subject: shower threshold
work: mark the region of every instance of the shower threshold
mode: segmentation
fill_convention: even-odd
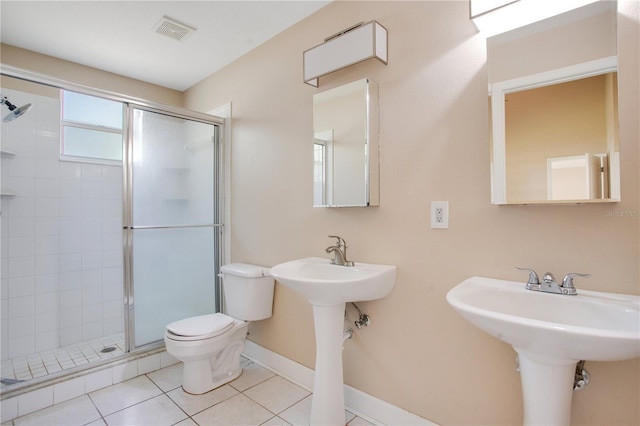
[[[78,343],[55,349],[47,350],[36,353],[12,358],[1,361],[0,381],[1,385],[1,391],[9,390],[10,386],[36,378],[40,378],[55,373],[88,364],[119,356],[125,354],[124,333],[119,333],[114,335],[104,337],[86,342]]]
[[[7,385],[7,386],[23,382],[24,380],[13,379],[9,378],[0,378],[0,383],[3,385]]]

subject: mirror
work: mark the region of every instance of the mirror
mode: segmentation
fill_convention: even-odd
[[[613,202],[620,201],[620,187],[617,94],[616,2],[602,1],[536,23],[488,38],[487,45],[491,116],[492,204],[535,204]]]
[[[366,78],[313,95],[314,157],[314,207],[356,207],[379,206],[378,128],[377,85]]]

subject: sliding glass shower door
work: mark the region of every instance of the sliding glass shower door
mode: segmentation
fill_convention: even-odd
[[[127,181],[129,215],[125,214],[125,240],[128,253],[126,266],[128,280],[126,309],[130,328],[136,330],[129,334],[129,347],[132,348],[162,340],[167,323],[192,316],[216,312],[216,274],[219,256],[217,252],[219,234],[216,175],[218,171],[218,128],[216,124],[175,116],[152,110],[133,107],[129,116],[131,122],[127,158],[130,166]]]

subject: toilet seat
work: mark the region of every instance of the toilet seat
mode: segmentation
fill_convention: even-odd
[[[202,340],[215,337],[224,334],[234,327],[235,319],[222,313],[211,314],[193,317],[188,318],[171,323],[167,327],[167,337],[173,340],[186,341]]]

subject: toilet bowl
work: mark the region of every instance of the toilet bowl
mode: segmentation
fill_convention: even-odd
[[[219,324],[221,320],[230,321],[222,329],[207,332],[204,336],[186,336],[179,334],[180,324],[183,320],[168,325],[165,335],[165,343],[167,352],[184,363],[183,378],[183,387],[186,392],[193,394],[202,394],[223,385],[236,378],[241,374],[240,361],[240,356],[244,349],[249,323],[219,313],[189,318],[189,320],[199,320],[204,324]]]
[[[226,313],[216,313],[191,317],[168,324],[164,338],[167,352],[175,358],[184,363],[182,388],[187,392],[193,394],[202,394],[221,386],[237,378],[242,372],[240,365],[240,356],[244,350],[246,337],[248,333],[249,322],[271,317],[272,313],[274,280],[269,273],[269,268],[246,264],[231,264],[221,267],[221,273],[226,309]]]

